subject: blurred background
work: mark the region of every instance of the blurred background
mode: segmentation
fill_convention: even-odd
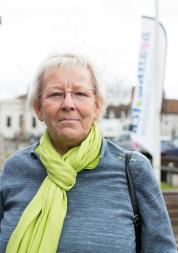
[[[96,67],[100,81],[106,96],[106,111],[100,123],[105,137],[126,148],[141,151],[152,161],[152,155],[138,142],[133,142],[131,137],[132,125],[131,115],[134,90],[138,82],[138,71],[139,53],[142,23],[142,16],[155,17],[157,11],[159,18],[166,32],[167,40],[166,62],[164,72],[164,84],[162,89],[163,95],[161,110],[161,131],[160,135],[161,155],[161,165],[178,168],[178,97],[177,86],[178,82],[177,67],[178,49],[177,51],[178,37],[176,26],[178,19],[178,4],[177,0],[168,1],[164,0],[157,1],[151,0],[127,0],[123,1],[113,0],[89,0],[42,1],[2,0],[0,4],[0,85],[1,89],[0,96],[0,159],[1,165],[6,158],[20,148],[39,139],[44,129],[44,125],[38,121],[28,103],[29,88],[33,85],[33,78],[38,65],[50,54],[67,52],[84,54],[89,57]],[[173,185],[178,185],[177,175],[168,179],[165,171],[161,173],[162,180]]]
[[[152,159],[152,155],[138,143],[133,142],[131,136],[132,124],[131,118],[134,89],[138,82],[138,71],[139,53],[142,24],[142,16],[156,17],[156,0],[127,0],[123,1],[113,0],[89,0],[42,1],[2,0],[0,4],[0,85],[1,89],[0,96],[0,159],[1,165],[6,158],[20,148],[39,139],[44,128],[43,124],[39,122],[28,104],[28,97],[30,88],[33,84],[33,77],[40,62],[50,54],[68,52],[85,54],[96,66],[100,81],[106,96],[106,111],[100,123],[105,137],[126,148],[140,151]],[[178,21],[178,4],[177,0],[166,1],[160,0],[158,5],[159,21],[163,24],[167,38],[167,44],[166,61],[164,75],[163,98],[161,110],[161,159],[162,165],[178,167],[178,94],[177,89],[178,79],[176,63],[178,56],[177,46],[178,42],[178,35],[175,28]],[[175,176],[169,183],[178,185],[178,180]],[[162,180],[166,181],[167,174],[162,173]]]
[[[0,169],[5,159],[19,149],[38,140],[44,129],[44,125],[38,121],[34,113],[28,104],[28,99],[30,88],[33,84],[33,78],[39,64],[50,54],[67,52],[84,54],[93,62],[96,67],[100,81],[106,96],[106,111],[100,123],[105,137],[130,150],[137,150],[145,154],[152,163],[153,156],[138,142],[133,142],[132,135],[133,126],[132,117],[132,108],[134,93],[138,83],[138,71],[139,55],[142,26],[142,16],[156,17],[159,22],[164,26],[167,41],[166,48],[166,58],[163,76],[162,99],[160,113],[160,147],[161,171],[160,175],[163,189],[173,189],[178,188],[178,93],[177,89],[178,83],[177,66],[178,52],[177,48],[178,42],[177,26],[178,22],[178,0],[172,0],[123,0],[45,0],[33,0],[29,1],[23,0],[1,0],[0,5]]]
[[[89,0],[42,1],[2,0],[0,4],[0,85],[0,136],[1,140],[0,151],[1,164],[7,156],[28,142],[32,143],[37,140],[45,127],[36,118],[33,112],[29,107],[27,101],[30,88],[33,83],[33,78],[37,67],[45,57],[51,54],[67,52],[85,54],[96,65],[101,84],[105,91],[107,104],[105,115],[101,121],[101,125],[105,136],[126,148],[142,150],[138,143],[132,143],[130,130],[132,130],[131,109],[134,88],[138,82],[137,78],[142,20],[142,16],[156,17],[156,0],[150,0],[96,0]],[[178,124],[178,97],[177,86],[178,82],[177,67],[178,49],[177,51],[178,37],[176,26],[178,19],[178,0],[159,0],[159,21],[163,24],[167,37],[167,46],[163,93],[163,102],[161,112],[161,149],[162,161],[164,165],[178,166],[177,157],[177,149],[172,150],[173,147],[177,148]],[[143,152],[151,158],[147,151]],[[168,156],[167,149],[171,149]],[[171,159],[166,158],[171,155]],[[175,155],[176,159],[172,160]]]

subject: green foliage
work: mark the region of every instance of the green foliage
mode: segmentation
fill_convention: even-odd
[[[166,183],[163,183],[162,181],[161,186],[161,190],[176,190],[177,189],[178,191],[178,186],[173,186]]]

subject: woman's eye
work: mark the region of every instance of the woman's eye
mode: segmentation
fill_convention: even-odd
[[[53,93],[52,93],[48,96],[51,97],[59,97],[63,96],[63,92],[55,92]]]
[[[86,97],[88,95],[84,92],[78,91],[79,92],[75,92],[74,95],[77,96],[82,97]]]

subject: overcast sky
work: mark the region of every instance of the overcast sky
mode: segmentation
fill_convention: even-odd
[[[59,52],[75,52],[85,54],[94,62],[107,84],[111,84],[113,80],[124,80],[124,83],[131,85],[135,84],[137,80],[137,69],[141,28],[141,15],[154,16],[155,12],[154,7],[154,0],[48,0],[0,0],[0,15],[2,18],[2,23],[0,26],[0,99],[9,98],[25,93],[32,80],[38,64],[47,56],[52,53]],[[166,96],[170,98],[178,98],[178,93],[177,89],[178,83],[178,69],[177,65],[178,53],[177,47],[178,43],[178,0],[159,0],[159,12],[160,20],[166,29],[168,41],[168,47],[165,80],[164,86],[165,88]]]

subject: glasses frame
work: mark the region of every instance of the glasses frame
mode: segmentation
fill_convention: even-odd
[[[59,100],[59,98],[56,100],[60,101],[60,99],[64,100],[66,96],[66,93],[70,93],[72,98],[77,101],[81,101],[83,100],[78,100],[76,99],[74,94],[73,93],[77,92],[81,92],[82,94],[82,91],[78,90],[79,91],[75,90],[59,90],[61,94],[62,92],[63,94]],[[43,97],[42,93],[40,96],[39,94],[39,99],[42,100],[50,100],[54,102],[54,99],[51,99],[51,97]],[[91,95],[86,97],[87,98],[92,97],[92,95],[96,96],[96,89],[94,88],[91,88],[86,90],[89,90],[93,91],[93,95],[92,93]]]

